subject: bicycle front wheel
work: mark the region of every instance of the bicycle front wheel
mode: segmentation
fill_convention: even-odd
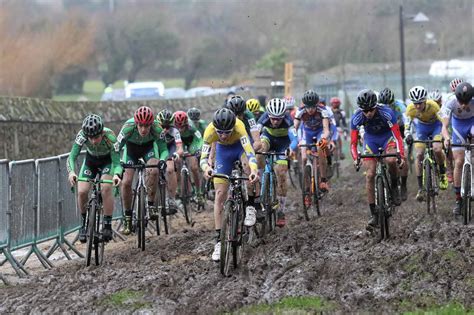
[[[304,216],[307,222],[310,219],[308,211],[311,206],[312,200],[311,201],[312,183],[312,177],[311,172],[312,174],[311,166],[309,165],[305,165],[303,172],[302,188],[303,208],[302,206]]]
[[[145,220],[145,191],[144,187],[140,187],[139,189],[138,202],[138,222],[137,226],[138,230],[138,246],[143,252],[145,249],[145,231],[146,227]]]
[[[230,276],[230,270],[232,255],[232,244],[234,239],[232,231],[232,226],[233,224],[232,220],[232,216],[234,209],[234,201],[227,200],[224,205],[222,223],[220,235],[221,248],[220,259],[220,271],[222,275],[226,277]]]
[[[472,177],[470,166],[466,164],[462,178],[463,179],[463,183],[462,183],[464,190],[464,194],[462,198],[462,209],[461,209],[463,217],[463,222],[466,226],[467,225],[471,219],[472,215],[471,200],[471,175]]]
[[[95,243],[94,237],[96,222],[96,217],[97,205],[96,200],[92,200],[89,206],[88,213],[87,235],[86,257],[86,266],[90,266],[91,262],[92,255],[92,251],[94,247],[94,241]]]
[[[100,239],[96,236],[100,235],[101,231],[100,231],[103,219],[102,214],[102,208],[103,207],[99,206],[96,211],[96,218],[95,223],[96,221],[95,230],[95,239],[94,243],[95,251],[95,262],[97,266],[102,264],[103,260],[105,243],[102,239],[101,237]]]
[[[187,224],[192,224],[192,214],[190,202],[190,189],[191,185],[190,178],[188,172],[182,172],[182,189],[181,187],[182,199],[183,209],[185,217]]]
[[[382,177],[377,175],[376,180],[376,203],[378,210],[378,221],[380,229],[380,239],[388,238],[389,234],[389,222],[386,210],[388,205],[387,206],[385,195],[386,194],[385,185]]]
[[[431,210],[431,201],[432,203],[434,197],[432,181],[432,173],[431,164],[429,161],[425,161],[424,164],[424,172],[423,176],[424,180],[424,184],[426,193],[427,209],[427,213],[430,214]]]

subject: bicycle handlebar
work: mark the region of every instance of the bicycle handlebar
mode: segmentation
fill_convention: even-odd
[[[247,177],[238,177],[230,176],[222,174],[215,174],[211,176],[214,178],[219,178],[229,180],[249,180],[249,178]]]
[[[272,156],[286,155],[286,152],[255,152],[255,154],[261,155]]]
[[[396,152],[398,153],[390,153],[366,154],[358,154],[357,160],[356,171],[358,172],[360,169],[360,163],[362,158],[372,158],[381,159],[389,157],[396,157],[397,159],[397,164],[400,164],[401,162],[401,157],[400,153]]]
[[[431,143],[442,143],[442,141],[440,140],[413,140],[413,143],[426,143],[424,144]]]
[[[474,144],[451,144],[451,147],[459,147],[470,148],[474,148]]]

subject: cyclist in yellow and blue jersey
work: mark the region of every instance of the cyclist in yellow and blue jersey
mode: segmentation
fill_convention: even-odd
[[[291,117],[286,111],[286,104],[284,100],[277,98],[270,100],[266,107],[266,112],[260,118],[258,122],[258,126],[261,131],[262,148],[262,152],[274,151],[275,152],[286,152],[289,147],[293,153],[297,147],[297,137]],[[282,227],[286,224],[285,213],[287,186],[286,175],[288,171],[288,163],[286,155],[278,155],[276,159],[274,170],[276,175],[277,181],[276,193],[279,200],[279,209],[277,213],[277,220],[276,225]],[[257,156],[259,168],[263,171],[264,165],[264,156]]]
[[[242,121],[236,118],[236,116],[230,109],[223,108],[216,111],[213,117],[213,121],[207,127],[204,133],[200,165],[207,180],[214,173],[227,175],[231,175],[234,162],[241,160],[243,165],[247,165],[250,169],[249,182],[252,184],[258,180],[258,173],[256,160],[254,151],[244,125]],[[223,205],[227,197],[229,184],[225,179],[214,178],[215,191],[216,195],[214,205],[214,215],[216,234],[216,242],[212,256],[212,260],[217,261],[220,259],[220,240],[221,220]],[[244,223],[247,227],[255,224],[256,220],[256,211],[254,207],[247,206]],[[215,151],[215,170],[208,162],[211,145],[216,142]],[[248,173],[248,169],[243,170]]]
[[[416,133],[417,140],[428,140],[428,138],[435,140],[441,140],[441,133],[442,123],[439,114],[440,108],[438,104],[434,101],[427,99],[427,92],[425,88],[421,86],[416,86],[409,90],[409,96],[413,103],[409,104],[406,111],[405,134],[405,140],[407,144],[413,143],[413,136],[411,135],[410,128],[411,123],[414,122]],[[418,192],[415,198],[419,201],[424,201],[426,192],[423,187],[423,183],[421,166],[424,156],[425,145],[421,143],[416,143],[415,146],[417,164],[415,162],[415,167],[418,185]],[[448,186],[448,182],[446,174],[445,157],[442,147],[442,143],[433,143],[433,148],[440,175],[440,189],[446,190]]]

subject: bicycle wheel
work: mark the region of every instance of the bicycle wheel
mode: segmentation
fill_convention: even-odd
[[[316,212],[318,217],[322,215],[320,209],[321,205],[320,203],[322,198],[322,194],[320,190],[319,185],[321,178],[319,167],[319,166],[316,165],[315,169],[313,169],[314,174],[313,189],[313,206]]]
[[[276,226],[276,212],[274,208],[274,207],[277,203],[277,196],[276,189],[277,185],[276,178],[276,174],[272,171],[270,178],[270,183],[271,191],[270,189],[271,203],[271,211],[269,212],[270,218],[269,217],[270,231],[271,231],[275,230]]]
[[[181,181],[182,179],[182,186],[181,190],[182,196],[183,212],[184,210],[185,217],[187,224],[192,224],[192,215],[191,206],[189,202],[190,200],[190,196],[189,189],[191,186],[190,180],[188,172],[182,172]]]
[[[167,236],[169,233],[169,224],[167,212],[166,197],[166,193],[167,189],[166,186],[166,182],[163,178],[161,183],[160,181],[160,197],[162,205],[163,205],[161,209],[161,218],[163,222],[163,225],[165,233]]]
[[[385,196],[386,191],[385,190],[385,185],[382,177],[377,175],[376,180],[376,203],[378,211],[378,218],[380,230],[380,239],[388,238],[388,218],[386,215],[386,210],[387,206]]]
[[[234,206],[234,202],[230,200],[227,200],[224,205],[222,223],[220,235],[221,248],[220,259],[220,271],[223,276],[228,277],[230,274],[230,269],[232,253],[232,243],[233,239],[232,230],[232,214]]]
[[[471,189],[471,170],[469,165],[466,165],[462,176],[463,182],[462,184],[464,189],[464,195],[462,198],[462,208],[461,210],[463,218],[463,222],[466,226],[467,225],[471,219],[472,214],[471,203],[470,197],[472,192],[470,191]]]
[[[432,207],[431,207],[434,213],[438,212],[437,211],[436,198],[439,192],[439,175],[438,168],[435,162],[431,166],[431,175],[432,197],[431,204],[432,202]]]
[[[232,213],[232,230],[234,238],[232,244],[232,253],[234,270],[238,268],[240,264],[242,253],[244,243],[243,239],[244,229],[245,227],[243,223],[244,219],[243,214],[244,216],[244,211],[242,203],[238,202],[234,205],[234,210]]]
[[[94,245],[95,240],[94,239],[95,228],[96,224],[95,225],[97,207],[96,200],[91,200],[88,210],[87,238],[86,255],[86,266],[90,266],[91,262],[92,252]]]
[[[96,217],[95,234],[96,235],[94,244],[95,250],[95,262],[97,266],[102,264],[103,260],[104,251],[105,243],[102,239],[96,236],[101,235],[101,231],[100,231],[103,221],[102,210],[102,205],[100,205],[97,209],[96,213]]]
[[[144,187],[140,187],[139,189],[138,196],[138,208],[137,206],[138,212],[137,214],[138,218],[138,222],[137,226],[138,232],[138,246],[143,252],[145,249],[145,228],[146,230],[145,221],[145,191]]]
[[[428,161],[424,161],[423,177],[426,194],[427,208],[427,213],[430,214],[431,210],[431,203],[433,199],[434,195],[432,191],[432,177],[431,163]]]
[[[310,219],[308,211],[311,206],[311,191],[312,177],[311,172],[312,174],[311,166],[309,165],[305,165],[303,172],[302,189],[303,213],[306,220],[307,222]]]

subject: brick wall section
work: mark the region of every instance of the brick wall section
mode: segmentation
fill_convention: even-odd
[[[69,152],[75,137],[81,126],[83,118],[89,113],[96,113],[102,116],[106,126],[118,133],[123,123],[132,116],[135,109],[142,105],[150,106],[156,113],[163,109],[168,109],[172,111],[181,110],[186,110],[194,106],[201,109],[203,118],[209,120],[215,110],[221,107],[226,95],[212,95],[214,96],[201,97],[190,99],[162,100],[139,102],[60,102],[44,99],[0,97],[0,159],[19,160],[33,158],[41,158]],[[246,93],[241,93],[245,98],[250,96]]]

